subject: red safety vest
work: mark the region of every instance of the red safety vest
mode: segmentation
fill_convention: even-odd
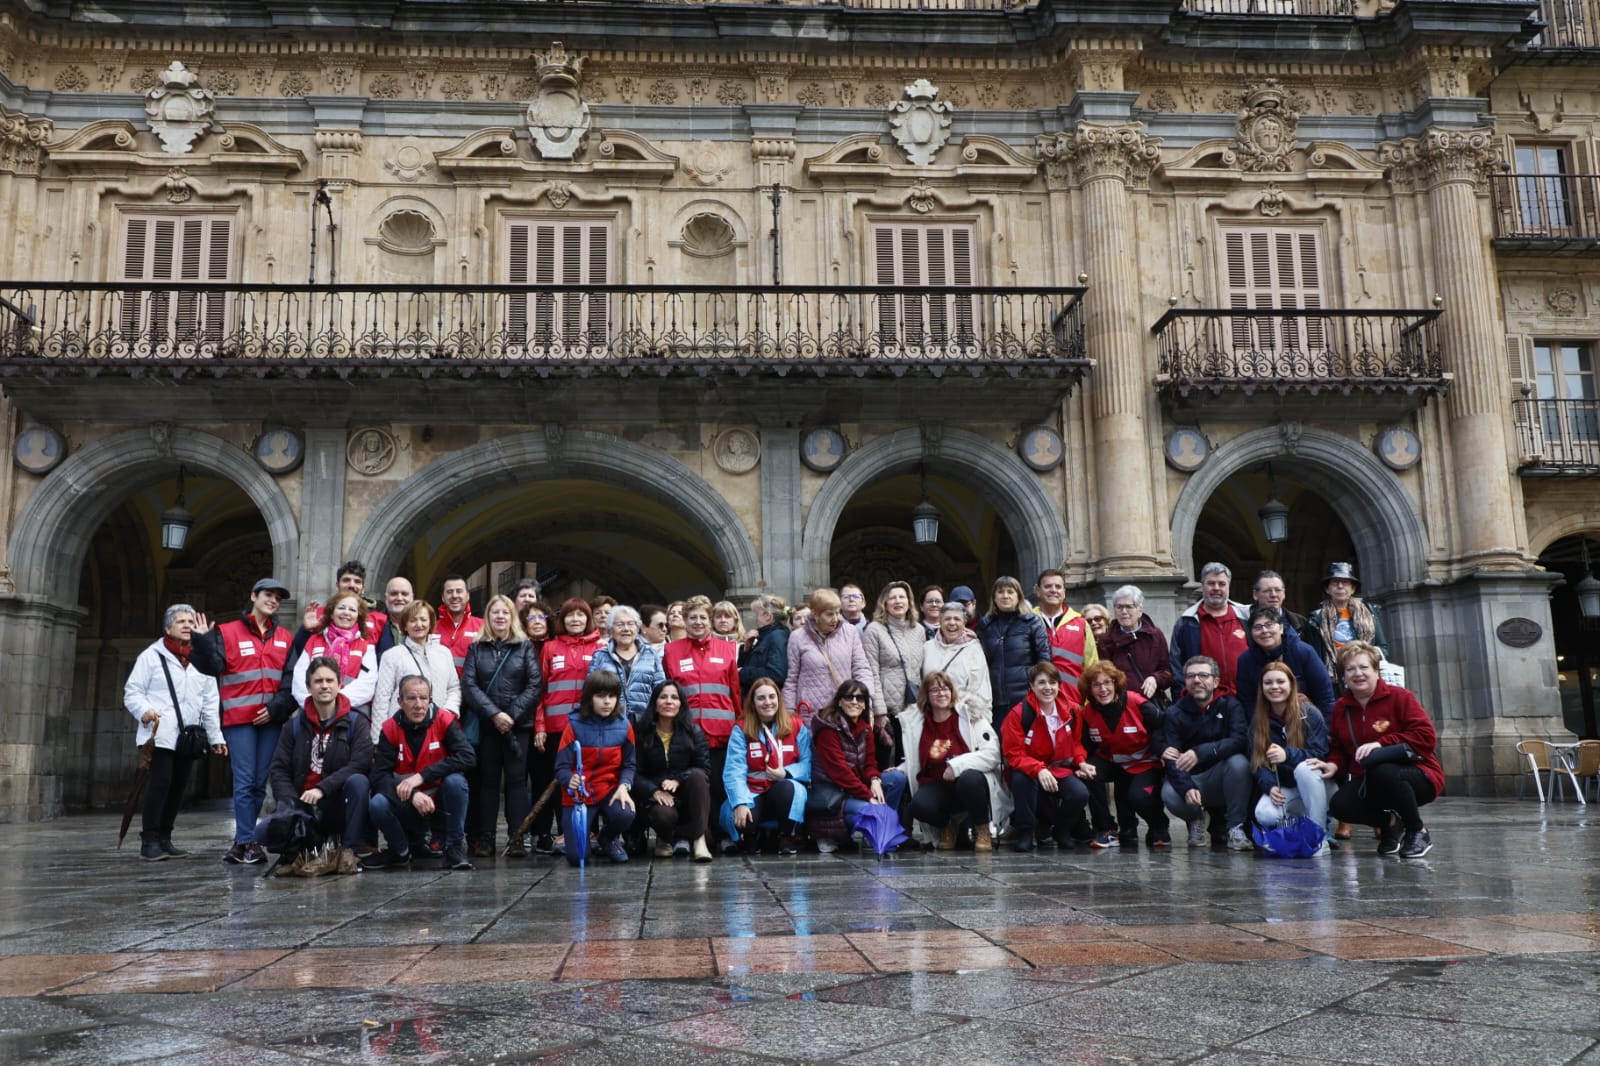
[[[777,739],[777,751],[769,750],[765,732],[754,739],[747,739],[747,785],[753,795],[761,795],[775,782],[763,772],[769,767],[778,768],[790,765],[799,759],[796,742],[797,731]]]
[[[438,609],[435,630],[441,644],[451,651],[458,679],[463,672],[467,651],[483,628],[483,620],[473,615],[469,604],[459,624],[452,620],[448,611],[441,605]]]
[[[1056,702],[1056,710],[1064,725],[1052,736],[1044,714],[1037,709],[1036,697],[1031,693],[1005,716],[1001,729],[1002,752],[1007,766],[1033,776],[1046,766],[1057,779],[1072,776],[1087,757],[1078,735],[1082,729],[1081,710],[1076,701],[1076,692],[1063,686]]]
[[[712,749],[724,748],[739,716],[741,695],[738,676],[737,647],[734,643],[714,637],[698,642],[686,637],[668,643],[662,653],[664,671],[667,677],[679,683],[691,721],[700,726]]]
[[[368,613],[363,628],[363,635],[370,642],[375,643],[389,620],[385,612],[375,610]],[[321,624],[326,615],[325,608],[318,607],[316,614],[317,624]]]
[[[1083,616],[1069,607],[1064,607],[1054,626],[1041,615],[1048,633],[1053,662],[1063,674],[1063,684],[1074,683],[1081,677],[1085,666],[1086,647],[1089,631],[1087,622]]]
[[[1091,702],[1081,710],[1085,746],[1091,753],[1108,760],[1129,774],[1143,773],[1161,765],[1153,740],[1145,724],[1142,707],[1145,701],[1141,695],[1130,692],[1126,694],[1126,708],[1120,720],[1113,726],[1108,725],[1100,710]]]
[[[278,691],[293,636],[284,628],[276,625],[265,634],[256,628],[253,617],[223,623],[217,627],[225,652],[225,672],[218,682],[222,723],[224,727],[252,724],[256,716]]]
[[[450,725],[456,721],[456,715],[446,709],[437,709],[425,732],[421,751],[414,751],[409,748],[400,713],[384,722],[380,735],[396,746],[398,754],[394,772],[396,777],[401,779],[424,771],[430,766],[445,759],[449,754],[445,746],[445,737]],[[438,783],[425,787],[425,791],[434,791]]]
[[[580,637],[564,633],[546,641],[541,651],[541,669],[545,690],[535,716],[535,731],[558,735],[566,728],[568,716],[577,712],[584,682],[588,675],[594,654],[605,642],[604,635],[597,631]]]
[[[350,682],[360,675],[366,651],[370,645],[366,640],[358,638],[350,642],[348,651],[341,664],[342,684]],[[316,633],[309,638],[304,647],[305,654],[311,658],[330,654],[329,643],[325,633]]]

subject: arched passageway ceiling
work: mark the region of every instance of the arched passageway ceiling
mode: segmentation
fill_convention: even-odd
[[[1220,486],[1207,502],[1196,528],[1194,551],[1197,566],[1216,559],[1234,569],[1233,598],[1248,602],[1256,574],[1263,569],[1279,570],[1286,584],[1289,608],[1303,613],[1320,600],[1322,578],[1330,561],[1339,560],[1355,563],[1358,573],[1366,572],[1343,520],[1315,487],[1300,480],[1291,469],[1275,462],[1271,487],[1264,472],[1242,471]],[[1266,540],[1258,512],[1271,491],[1289,508],[1289,539],[1279,545]]]

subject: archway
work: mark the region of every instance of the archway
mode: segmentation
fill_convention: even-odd
[[[970,431],[945,427],[936,435],[909,428],[875,440],[849,455],[826,481],[811,504],[805,521],[802,545],[805,579],[811,587],[831,583],[833,543],[846,507],[871,485],[924,467],[931,478],[943,478],[970,487],[994,513],[1014,547],[1017,568],[1026,588],[1040,570],[1061,565],[1066,556],[1067,540],[1060,504],[1051,498],[1039,478],[1016,455],[995,442]]]
[[[1556,653],[1557,677],[1564,725],[1574,733],[1587,739],[1600,736],[1597,720],[1600,710],[1600,619],[1584,618],[1579,608],[1576,586],[1600,559],[1600,533],[1578,533],[1562,537],[1549,545],[1538,558],[1539,565],[1566,578],[1564,584],[1552,590],[1550,604],[1552,628]],[[1586,546],[1588,567],[1584,554]]]
[[[1172,549],[1182,571],[1192,576],[1205,559],[1197,558],[1196,538],[1207,505],[1223,484],[1242,472],[1259,472],[1271,461],[1279,478],[1295,480],[1314,489],[1347,530],[1360,564],[1363,592],[1373,595],[1418,584],[1427,576],[1427,535],[1421,517],[1399,479],[1353,440],[1324,430],[1305,429],[1293,450],[1287,449],[1278,426],[1251,431],[1221,446],[1189,480],[1177,499],[1172,520]],[[1260,500],[1265,500],[1264,476]]]
[[[561,433],[531,432],[484,442],[443,457],[410,478],[378,504],[354,538],[350,556],[368,560],[370,571],[380,577],[403,572],[406,558],[444,516],[467,504],[463,518],[476,501],[493,499],[506,489],[514,500],[532,483],[549,481],[591,483],[625,491],[671,514],[678,526],[690,529],[717,564],[715,591],[734,596],[752,596],[760,592],[760,562],[742,520],[722,496],[683,464],[653,449],[596,431],[580,430]],[[509,527],[491,525],[483,533],[495,533]]]

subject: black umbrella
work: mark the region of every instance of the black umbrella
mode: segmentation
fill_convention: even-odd
[[[117,849],[121,848],[136,810],[139,806],[141,797],[149,773],[155,742],[153,736],[139,748],[139,758],[130,792],[124,807],[117,844]]]

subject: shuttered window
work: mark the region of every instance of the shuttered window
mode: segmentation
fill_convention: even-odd
[[[966,225],[882,224],[873,226],[874,284],[882,289],[969,286],[976,284],[974,228]],[[976,298],[947,294],[897,294],[890,292],[877,296],[877,315],[881,346],[887,351],[915,355],[968,355],[976,353],[976,329],[981,309]]]
[[[1236,310],[1290,309],[1316,312],[1327,307],[1322,230],[1309,227],[1231,227],[1222,229],[1223,270],[1227,307]],[[1316,316],[1288,316],[1236,317],[1231,324],[1235,349],[1264,352],[1315,352],[1326,348],[1326,320]]]
[[[509,284],[547,290],[509,296],[505,318],[509,344],[525,347],[530,354],[604,354],[610,342],[611,306],[608,294],[586,292],[587,286],[611,284],[612,237],[609,222],[593,220],[571,221],[510,220],[506,225],[506,279]]]
[[[124,216],[121,280],[151,285],[166,282],[230,282],[234,280],[233,218],[229,216],[192,216],[153,214]],[[160,352],[188,346],[215,346],[221,342],[229,329],[229,301],[225,292],[185,292],[142,289],[123,293],[117,319],[126,343],[148,342]]]

